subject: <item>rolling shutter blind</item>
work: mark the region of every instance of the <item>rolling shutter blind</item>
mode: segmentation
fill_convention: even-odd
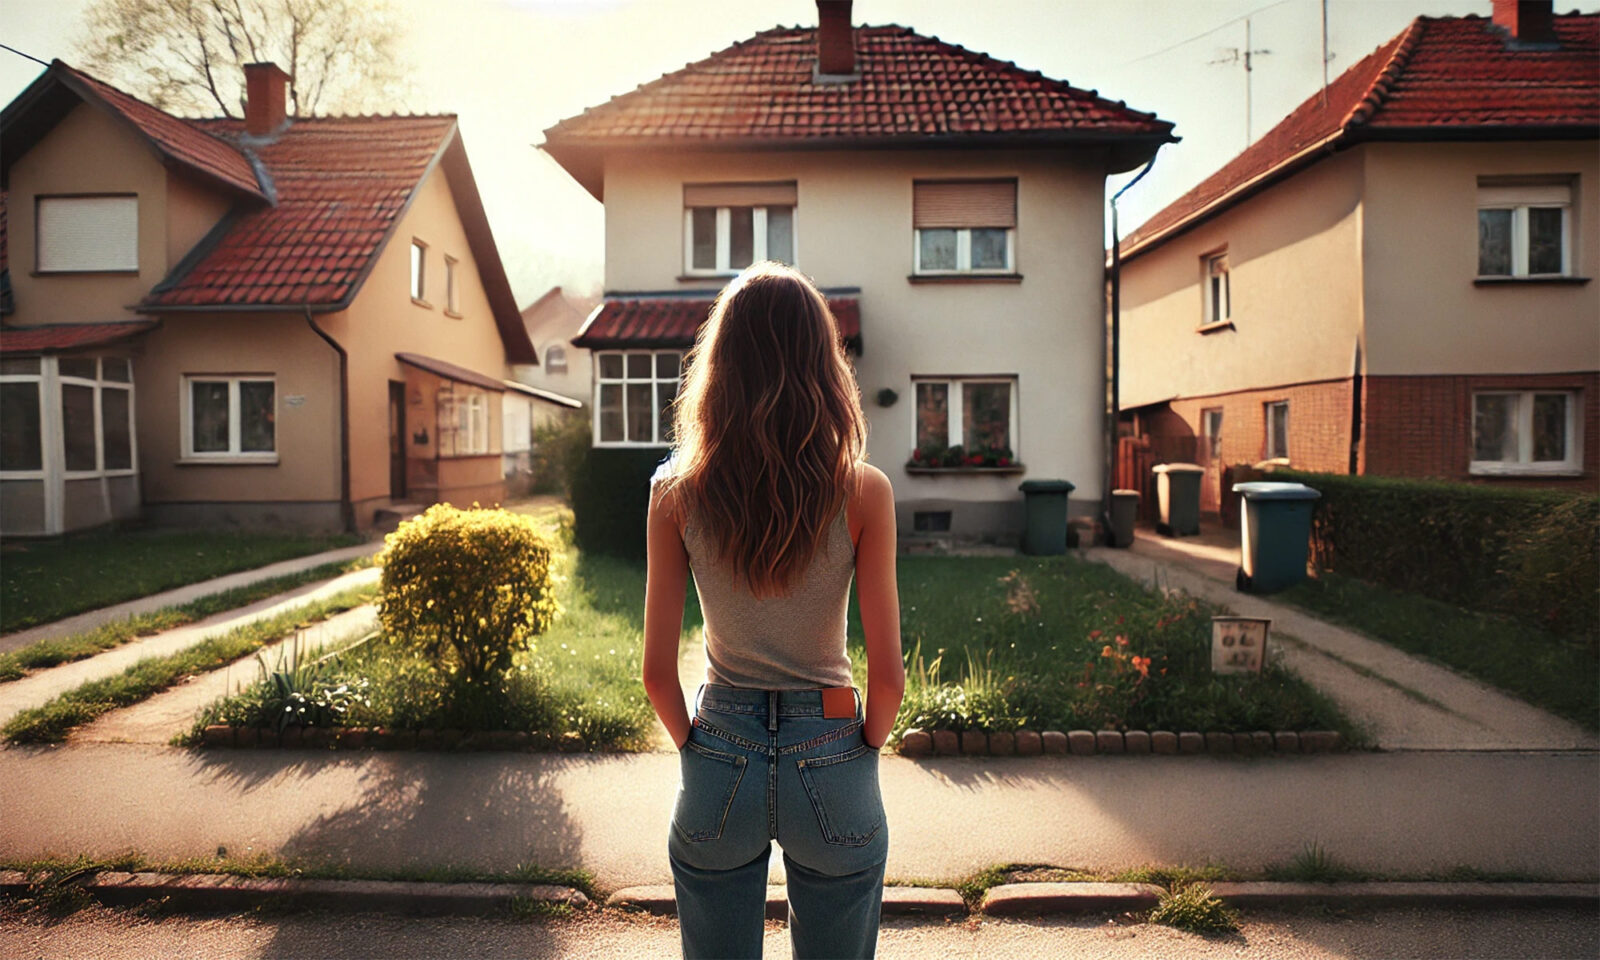
[[[914,228],[963,228],[978,227],[1011,228],[1016,226],[1016,180],[1009,179],[978,181],[927,181],[914,183]]]
[[[44,271],[133,271],[138,269],[137,246],[137,196],[100,196],[40,198],[37,207],[37,270]]]
[[[1553,206],[1570,204],[1571,198],[1571,187],[1564,183],[1548,183],[1542,184],[1480,185],[1478,189],[1478,206]]]
[[[797,185],[794,181],[769,183],[724,183],[684,184],[684,204],[686,208],[713,207],[795,206],[797,202]]]

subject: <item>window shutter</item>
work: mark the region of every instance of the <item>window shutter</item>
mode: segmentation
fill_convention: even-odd
[[[976,181],[924,181],[914,183],[914,228],[967,228],[978,227],[1011,228],[1016,226],[1016,181],[1012,179]]]
[[[1556,206],[1569,204],[1571,200],[1571,186],[1565,183],[1492,185],[1480,185],[1478,191],[1478,206]]]
[[[684,185],[684,204],[686,208],[711,207],[797,206],[797,185],[795,181],[766,183],[709,183]]]
[[[133,196],[101,196],[97,197],[47,197],[39,199],[37,209],[37,268],[41,271],[134,271],[138,269],[137,248],[137,198]]]

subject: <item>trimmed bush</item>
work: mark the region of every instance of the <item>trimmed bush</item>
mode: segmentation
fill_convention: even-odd
[[[1323,494],[1313,507],[1311,557],[1320,568],[1467,608],[1509,614],[1556,633],[1594,638],[1600,631],[1600,498],[1589,494],[1394,478],[1303,473],[1279,470],[1272,478],[1303,482]]]
[[[587,412],[581,410],[566,414],[553,421],[536,426],[533,431],[533,442],[531,455],[534,493],[557,494],[571,499],[573,493],[575,476],[590,447],[592,426]]]
[[[413,649],[472,687],[496,681],[511,667],[514,654],[547,628],[559,611],[551,589],[552,548],[532,518],[500,509],[459,510],[447,504],[437,504],[388,535],[379,562],[382,566],[380,619],[387,641]]]
[[[601,553],[621,558],[643,560],[646,550],[646,524],[649,502],[651,477],[668,452],[665,448],[602,448],[589,448],[574,476],[571,499],[574,516],[574,538],[579,548],[586,552]]]

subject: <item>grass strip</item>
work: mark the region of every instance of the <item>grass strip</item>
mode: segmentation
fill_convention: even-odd
[[[120,674],[89,681],[39,706],[19,712],[0,729],[0,735],[14,743],[51,743],[63,741],[74,728],[91,722],[108,711],[137,703],[176,684],[185,677],[218,669],[283,637],[295,629],[369,602],[378,594],[376,584],[348,589],[265,619],[254,621],[170,655],[145,659],[134,664]]]
[[[1476,678],[1594,731],[1600,728],[1600,686],[1593,681],[1600,666],[1600,645],[1591,637],[1561,637],[1507,616],[1467,610],[1449,604],[1327,572],[1274,595],[1323,619],[1342,623],[1409,653],[1420,655]]]
[[[128,617],[70,636],[44,639],[0,655],[0,683],[16,680],[30,672],[84,659],[139,638],[183,626],[216,614],[241,607],[309,583],[331,578],[372,565],[373,557],[364,557],[354,561],[335,561],[301,571],[243,585],[203,596],[191,601]]]

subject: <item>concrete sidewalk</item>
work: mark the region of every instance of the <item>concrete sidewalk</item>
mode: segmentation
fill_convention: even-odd
[[[93,629],[106,623],[188,602],[214,593],[309,569],[328,563],[353,560],[373,554],[382,549],[383,541],[375,541],[291,559],[183,586],[0,636],[0,653],[9,652],[39,640],[67,636]]]
[[[1212,858],[1244,871],[1289,861],[1313,840],[1341,863],[1384,874],[1419,874],[1464,866],[1544,880],[1589,880],[1600,877],[1600,837],[1593,825],[1600,801],[1596,756],[1577,753],[1410,752],[1266,758],[1162,757],[881,759],[880,778],[891,831],[889,878],[945,882],[996,863],[1025,862],[1108,870],[1148,863],[1202,863]],[[520,864],[588,868],[606,888],[671,882],[664,846],[679,778],[678,755],[666,751],[632,755],[362,753],[183,749],[159,746],[84,743],[52,748],[10,747],[0,753],[0,859],[135,851],[158,860],[229,854],[312,858],[374,870],[446,864],[506,872]]]
[[[1600,737],[1500,690],[1345,627],[1327,623],[1295,607],[1260,596],[1239,592],[1233,584],[1239,549],[1222,546],[1218,537],[1170,539],[1140,530],[1132,549],[1090,548],[1084,554],[1148,585],[1182,591],[1240,615],[1272,618],[1273,637],[1285,665],[1335,700],[1349,716],[1366,725],[1382,749],[1600,750]]]

